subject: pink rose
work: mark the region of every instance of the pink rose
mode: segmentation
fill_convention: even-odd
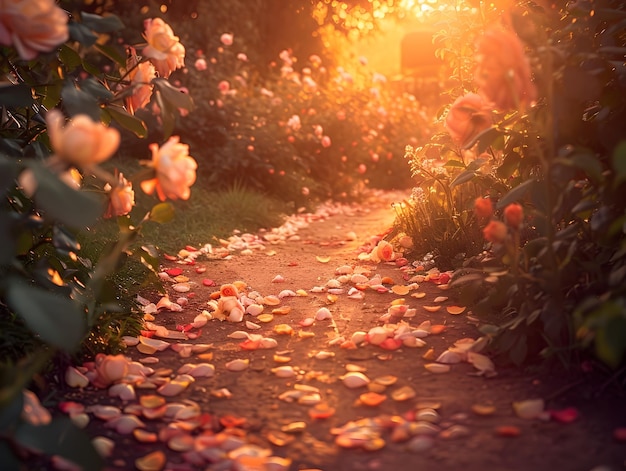
[[[0,44],[15,47],[20,57],[24,60],[32,60],[41,52],[49,52],[69,39],[68,16],[62,9],[57,6],[55,0],[5,0],[0,3]]]
[[[480,132],[490,127],[492,123],[492,119],[486,104],[480,95],[473,93],[469,93],[463,96],[458,97],[452,105],[445,119],[445,126],[453,140],[458,144],[462,146],[467,143]]]
[[[194,65],[197,71],[203,71],[207,69],[207,64],[205,59],[204,58],[200,58],[195,61]]]
[[[495,105],[497,109],[504,111],[519,109],[524,109],[536,100],[536,89],[531,80],[531,72],[529,62],[524,52],[523,46],[517,35],[503,29],[492,29],[485,32],[477,44],[477,67],[475,75],[475,80],[479,87],[479,92]]]
[[[153,194],[155,190],[160,200],[164,201],[169,198],[173,200],[180,199],[187,200],[190,196],[190,188],[194,183],[196,179],[197,162],[188,154],[189,149],[188,145],[180,143],[178,136],[171,136],[167,142],[160,147],[154,143],[149,146],[152,153],[152,161],[151,166],[156,170],[156,178],[141,182],[141,187],[146,194]]]
[[[59,158],[78,167],[84,167],[100,163],[108,159],[116,152],[120,142],[120,133],[115,129],[106,127],[102,123],[93,121],[87,115],[77,115],[64,126],[64,116],[60,111],[52,109],[47,113],[46,120],[50,141],[54,151]]]
[[[233,44],[233,40],[234,38],[233,34],[227,33],[225,33],[221,35],[220,40],[224,46],[230,46]]]
[[[128,214],[132,209],[135,203],[134,192],[132,188],[132,184],[125,179],[121,172],[118,176],[118,184],[114,189],[108,182],[105,186],[105,190],[108,192],[109,200],[107,209],[104,215],[105,218],[109,218]]]
[[[230,89],[230,85],[228,81],[224,80],[223,80],[218,83],[218,87],[219,91],[223,94],[226,94]]]
[[[321,140],[321,143],[322,147],[326,148],[330,147],[332,143],[330,137],[326,135],[324,135]]]
[[[144,36],[148,44],[142,51],[144,55],[150,59],[160,76],[166,78],[176,69],[184,66],[185,50],[184,46],[179,42],[179,38],[173,34],[173,31],[169,25],[159,18],[154,19],[146,19],[144,22],[145,31]]]

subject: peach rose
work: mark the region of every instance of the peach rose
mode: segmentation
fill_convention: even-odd
[[[521,205],[517,203],[514,203],[507,206],[504,211],[504,220],[511,228],[518,229],[521,225],[523,221],[524,217],[523,213],[523,209]]]
[[[492,124],[492,119],[486,103],[480,95],[473,93],[467,93],[466,95],[458,97],[452,105],[445,119],[445,126],[452,139],[458,144],[463,146],[479,133],[489,128]]]
[[[126,215],[131,211],[135,203],[134,192],[132,188],[132,184],[125,179],[121,172],[118,176],[118,184],[114,189],[111,185],[107,183],[104,189],[108,192],[109,200],[106,212],[103,217],[108,218]]]
[[[384,240],[380,240],[372,252],[372,259],[376,261],[389,261],[393,260],[394,256],[394,252],[393,247],[390,243]]]
[[[156,190],[158,197],[162,202],[169,198],[173,200],[180,199],[187,200],[190,196],[190,188],[194,183],[196,179],[197,162],[188,154],[189,146],[185,144],[179,143],[179,136],[171,136],[167,142],[160,147],[153,143],[149,147],[152,152],[152,161],[151,166],[156,170],[156,178],[141,182],[141,188],[148,194],[152,194]]]
[[[111,157],[118,149],[120,142],[120,134],[116,129],[107,127],[99,122],[95,122],[86,115],[76,115],[64,126],[64,116],[59,110],[50,110],[46,116],[46,120],[50,141],[55,154],[61,159],[78,167],[85,167],[100,163]]]
[[[0,4],[0,44],[15,47],[20,57],[24,60],[32,60],[41,52],[49,52],[69,39],[68,16],[62,9],[57,6],[55,0],[2,0]]]
[[[133,49],[130,56],[128,57],[126,65],[127,69],[127,78],[129,79],[132,89],[132,94],[125,99],[126,106],[129,113],[134,114],[136,110],[145,107],[150,101],[153,89],[151,82],[156,76],[156,70],[153,64],[149,62],[140,62],[138,57]]]
[[[474,206],[474,212],[476,216],[480,219],[485,220],[491,217],[493,213],[493,204],[491,200],[492,199],[479,197],[475,199]]]
[[[160,76],[166,78],[176,69],[184,66],[185,50],[184,46],[179,42],[179,38],[173,34],[171,27],[160,18],[144,20],[145,31],[144,36],[148,44],[142,51],[144,55],[150,59]]]
[[[239,292],[237,288],[234,284],[225,284],[220,287],[220,296],[225,297],[234,297],[238,298],[239,296]]]
[[[485,239],[489,242],[496,243],[500,243],[504,242],[507,236],[507,228],[505,224],[499,221],[491,220],[483,230],[483,234]]]
[[[536,100],[536,89],[531,80],[531,72],[529,62],[524,52],[523,46],[517,35],[503,29],[492,29],[485,32],[477,44],[477,66],[475,77],[480,93],[493,103],[496,108],[503,111],[519,109],[524,109]]]
[[[128,373],[129,359],[120,354],[116,355],[108,355],[100,353],[96,355],[95,362],[95,368],[96,376],[92,382],[97,387],[106,387],[111,384],[119,381],[125,377]]]

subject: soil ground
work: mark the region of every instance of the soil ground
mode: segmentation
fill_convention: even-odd
[[[435,298],[448,295],[437,283],[424,281],[412,292],[425,292],[423,299],[367,290],[363,299],[349,299],[345,292],[330,300],[327,292],[311,292],[337,276],[336,269],[342,266],[361,266],[370,270],[368,276],[390,277],[396,285],[408,284],[398,264],[358,261],[358,254],[394,222],[390,204],[398,195],[380,193],[364,204],[336,209],[335,214],[315,218],[291,237],[246,255],[236,254],[228,258],[198,256],[192,264],[163,260],[163,269],[180,268],[192,287],[191,293],[176,293],[168,283],[171,300],[185,295],[189,301],[180,312],[158,311],[154,322],[171,330],[190,322],[207,307],[211,294],[223,284],[243,281],[249,290],[268,296],[287,290],[306,290],[307,296],[283,297],[279,306],[266,306],[265,312],[288,305],[291,311],[264,324],[247,314],[242,322],[210,320],[197,339],[165,341],[212,345],[205,356],[184,358],[170,348],[154,355],[159,361],[150,368],[170,368],[174,374],[184,363],[200,363],[208,357],[215,368],[214,376],[196,379],[183,393],[167,398],[168,402],[194,401],[214,422],[216,434],[227,424],[226,433],[251,453],[267,450],[271,455],[291,459],[289,467],[232,460],[223,455],[193,464],[195,454],[172,450],[166,443],[139,443],[132,434],[121,435],[106,427],[103,421],[92,418],[87,428],[89,434],[109,437],[116,443],[114,454],[107,459],[107,470],[135,469],[135,460],[156,450],[164,450],[168,463],[164,469],[292,470],[317,469],[326,471],[395,470],[479,471],[490,470],[538,470],[605,471],[626,469],[626,443],[613,437],[614,429],[626,426],[626,398],[609,381],[602,387],[594,374],[535,373],[496,364],[497,376],[477,376],[475,367],[466,362],[452,365],[448,373],[430,373],[424,365],[433,361],[422,358],[431,347],[436,357],[460,339],[480,337],[476,321],[469,312],[451,316],[445,309],[453,300],[443,301],[441,310],[431,313],[422,307],[435,305]],[[403,296],[416,312],[404,321],[414,328],[425,321],[446,327],[442,333],[425,336],[426,346],[388,350],[366,343],[351,349],[329,344],[337,337],[351,338],[353,333],[379,326],[392,301]],[[546,400],[546,409],[559,410],[572,407],[580,414],[572,423],[517,417],[511,403],[538,398]],[[322,402],[336,411],[327,418],[311,418],[312,405],[286,401],[282,395],[300,385],[317,388]],[[114,399],[101,390],[87,388],[81,391],[69,390],[66,399],[124,407],[137,402]],[[239,330],[276,339],[277,347],[248,351],[241,347],[242,340],[228,337]],[[368,386],[348,388],[341,379],[349,370],[360,370],[373,382]],[[387,397],[379,406],[364,405],[358,398],[372,388]],[[300,320],[314,316],[324,306],[333,316],[302,328]],[[158,432],[173,422],[164,418],[154,420],[142,419],[147,430]],[[233,359],[250,359],[249,367],[241,372],[229,371],[225,365]],[[436,410],[433,427],[415,417],[431,406]],[[295,376],[277,377],[274,367],[292,365]],[[338,441],[338,431],[353,420],[353,433]],[[405,386],[416,394],[403,400],[393,396]],[[274,329],[281,323],[293,327],[293,334],[280,334]],[[377,378],[396,377],[395,385],[374,385]],[[134,346],[125,353],[135,360],[146,359]],[[474,412],[475,405],[489,406],[493,412],[486,415]],[[245,320],[260,324],[259,330],[247,330]],[[137,388],[137,395],[155,394],[153,390]],[[275,355],[291,358],[285,364],[276,362]],[[329,359],[314,355],[321,351],[331,352]],[[215,287],[203,285],[203,280],[213,279]],[[285,281],[275,282],[278,274]]]

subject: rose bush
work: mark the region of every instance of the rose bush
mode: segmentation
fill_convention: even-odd
[[[407,151],[418,186],[411,201],[399,209],[398,227],[414,239],[418,257],[437,247],[421,242],[451,232],[463,248],[463,264],[456,271],[451,287],[457,289],[461,300],[479,316],[501,314],[501,323],[483,326],[484,338],[494,353],[517,364],[543,358],[558,359],[563,366],[570,368],[592,355],[614,369],[623,364],[626,356],[626,293],[618,280],[626,268],[624,223],[625,203],[617,194],[624,190],[626,146],[621,125],[626,117],[624,65],[615,61],[625,46],[623,13],[617,3],[610,0],[592,4],[577,2],[550,9],[522,6],[467,8],[464,17],[449,17],[446,32],[439,35],[444,47],[441,55],[453,65],[452,96],[463,97],[472,92],[484,97],[494,121],[476,134],[470,126],[446,126],[423,147]],[[468,233],[484,235],[487,245],[471,246]],[[459,123],[470,124],[475,108],[463,109]],[[431,224],[421,224],[424,218],[443,228],[437,233]],[[447,116],[455,124],[454,102]],[[472,49],[455,48],[462,44],[476,44]],[[496,205],[492,215],[486,198]]]
[[[122,309],[128,292],[127,282],[114,283],[116,275],[123,277],[124,261],[134,258],[145,265],[147,275],[158,268],[155,250],[148,244],[133,245],[146,221],[162,222],[171,217],[171,204],[159,202],[136,220],[133,183],[158,178],[161,198],[188,198],[195,178],[196,162],[183,151],[185,146],[172,137],[162,148],[168,149],[156,167],[127,179],[110,160],[117,151],[123,134],[146,138],[149,128],[133,113],[153,102],[158,106],[160,126],[154,131],[166,141],[171,135],[172,122],[193,107],[191,97],[181,94],[166,78],[154,76],[152,59],[164,74],[182,66],[184,47],[174,40],[171,30],[162,20],[149,22],[150,58],[125,57],[123,44],[106,42],[124,26],[115,15],[102,16],[76,11],[70,15],[50,0],[17,0],[0,2],[0,48],[2,53],[0,95],[3,119],[0,123],[0,186],[7,202],[0,210],[0,335],[3,347],[2,380],[0,387],[0,439],[4,450],[55,451],[86,469],[99,469],[102,461],[91,443],[74,424],[61,418],[34,422],[37,412],[28,390],[33,376],[66,362],[69,355],[90,354],[119,348],[122,334],[139,332],[141,316],[137,309]],[[117,243],[95,256],[82,252],[79,238],[89,237],[89,230],[99,219],[115,217],[119,233]],[[114,357],[100,357],[93,373],[103,385],[120,378],[122,362]],[[83,384],[82,372],[67,370],[71,384]],[[3,452],[3,466],[17,467],[17,458]],[[138,45],[128,44],[128,52]],[[158,26],[166,37],[159,37]]]

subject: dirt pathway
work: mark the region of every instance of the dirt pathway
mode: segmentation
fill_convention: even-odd
[[[326,213],[297,218],[280,231],[265,234],[262,240],[253,237],[230,240],[239,249],[230,256],[217,246],[186,250],[162,264],[172,305],[152,314],[153,338],[129,347],[127,356],[151,369],[125,382],[133,385],[135,397],[123,401],[93,387],[69,393],[67,397],[89,405],[111,405],[142,421],[136,432],[117,433],[116,421],[98,419],[99,407],[88,408],[90,435],[108,437],[115,442],[114,452],[107,460],[108,469],[139,469],[292,470],[563,470],[625,470],[626,444],[612,437],[615,429],[626,426],[624,398],[602,397],[594,402],[586,382],[559,394],[560,383],[492,365],[482,356],[469,357],[465,347],[480,336],[471,313],[450,314],[445,284],[423,278],[426,273],[394,262],[374,262],[362,259],[376,241],[373,237],[389,228],[394,218],[389,206],[395,195],[378,195],[363,206],[327,208]],[[238,284],[242,303],[262,305],[262,313],[245,314],[240,322],[212,319],[199,328],[210,317],[220,317],[215,311],[220,285]],[[435,362],[446,350],[454,365]],[[545,399],[545,410],[535,411],[533,399]],[[147,455],[155,460],[155,466],[135,461]],[[408,311],[388,318],[393,308]],[[513,402],[522,402],[522,412],[515,412]],[[205,365],[194,372],[184,365]],[[159,468],[162,454],[166,455],[167,464]],[[521,418],[524,412],[537,417]]]

